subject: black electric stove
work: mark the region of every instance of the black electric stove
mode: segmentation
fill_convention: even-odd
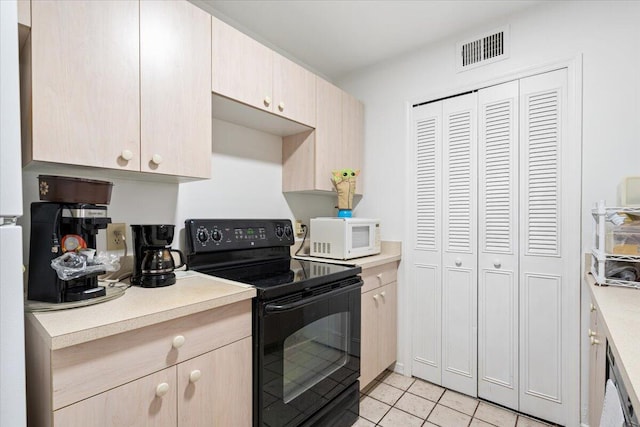
[[[290,257],[290,247],[294,242],[290,220],[200,220],[192,219],[185,221],[188,264],[190,269],[203,273],[251,285],[257,288],[258,299],[269,299],[322,286],[329,282],[337,281],[361,273],[361,268],[356,266],[296,259]]]
[[[257,295],[253,303],[253,384],[254,426],[350,426],[358,419],[359,401],[361,288],[360,267],[290,258],[290,247],[295,242],[290,220],[230,219],[190,219],[185,222],[187,256],[189,268],[199,272],[251,285],[257,288]]]

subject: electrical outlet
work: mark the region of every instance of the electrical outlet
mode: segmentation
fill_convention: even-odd
[[[126,223],[112,223],[107,225],[107,251],[125,250]]]
[[[296,220],[295,223],[295,234],[298,236],[302,236],[304,233],[302,225],[303,225],[301,220]]]

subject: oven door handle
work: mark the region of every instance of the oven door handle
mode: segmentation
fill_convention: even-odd
[[[323,299],[351,291],[356,289],[362,287],[363,283],[364,282],[360,281],[359,282],[321,294],[291,303],[279,305],[271,303],[264,306],[265,313],[273,313],[290,311],[316,302]]]

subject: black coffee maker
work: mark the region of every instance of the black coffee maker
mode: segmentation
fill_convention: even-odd
[[[174,235],[174,225],[131,225],[134,248],[134,263],[131,284],[143,287],[160,287],[173,285],[176,281],[174,270],[185,265],[185,258],[181,251],[170,248]],[[180,264],[176,266],[172,255],[175,251],[180,257]]]
[[[31,226],[27,296],[29,300],[58,303],[85,300],[106,295],[105,287],[98,286],[98,277],[106,271],[95,271],[81,277],[69,280],[61,280],[51,265],[51,261],[67,252],[87,248],[96,249],[96,236],[100,229],[105,229],[111,221],[107,216],[107,206],[90,204],[72,203],[34,202],[31,206]]]

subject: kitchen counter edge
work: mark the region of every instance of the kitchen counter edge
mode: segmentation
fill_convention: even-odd
[[[26,321],[31,322],[52,351],[72,346],[164,322],[251,299],[257,294],[255,288],[228,280],[215,278],[194,272],[186,272],[186,276],[177,280],[176,285],[160,288],[147,288],[131,287],[119,298],[90,306],[58,311],[25,313]]]
[[[360,266],[364,270],[392,262],[401,260],[402,248],[402,242],[396,241],[383,241],[381,247],[381,253],[379,254],[365,257],[346,260],[340,260],[316,257],[312,257],[307,254],[303,255],[295,256],[295,258],[322,262],[344,264]]]
[[[640,408],[639,394],[640,386],[640,336],[640,290],[613,286],[598,286],[594,277],[591,273],[586,273],[585,278],[589,288],[593,303],[604,321],[607,336],[620,370],[622,378],[634,408]]]

